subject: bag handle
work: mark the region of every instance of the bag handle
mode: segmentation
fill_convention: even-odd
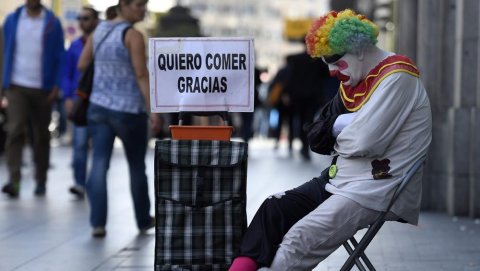
[[[118,23],[112,26],[108,31],[102,38],[95,48],[94,49],[93,54],[95,57],[95,55],[98,50],[100,46],[113,31],[116,27],[124,23],[125,22],[122,22]],[[92,41],[93,43],[93,40]]]

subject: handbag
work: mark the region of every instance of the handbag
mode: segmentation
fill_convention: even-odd
[[[93,84],[94,70],[94,60],[87,67],[87,68],[82,75],[79,81],[77,90],[76,92],[77,98],[74,103],[71,111],[68,116],[69,120],[73,122],[75,126],[87,126],[87,113],[90,102],[89,97],[91,93]]]
[[[71,111],[68,115],[68,119],[72,121],[75,126],[87,126],[87,113],[90,102],[89,99],[93,87],[94,69],[94,56],[92,60],[85,70],[81,76],[79,80],[77,89],[75,94],[79,97],[75,101],[73,107]],[[118,24],[112,27],[106,34],[95,48],[94,54],[97,52],[100,45],[105,40]]]

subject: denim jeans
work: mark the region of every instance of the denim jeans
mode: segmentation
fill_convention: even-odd
[[[103,227],[106,225],[107,213],[107,187],[106,178],[114,143],[115,137],[119,137],[123,144],[129,168],[130,178],[130,187],[133,200],[137,225],[139,229],[146,227],[151,223],[150,210],[150,202],[148,192],[148,186],[146,173],[145,158],[147,146],[147,115],[144,113],[134,114],[110,110],[106,108],[93,104],[91,104],[88,111],[88,126],[93,144],[93,155],[91,171],[86,186],[88,198],[91,206],[90,222],[92,227]]]
[[[74,173],[75,185],[84,188],[86,181],[87,162],[88,154],[88,139],[89,139],[87,127],[75,126],[73,130],[73,159],[72,164]]]

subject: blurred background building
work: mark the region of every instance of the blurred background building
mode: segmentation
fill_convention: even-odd
[[[391,0],[334,0],[274,0],[268,1],[246,0],[241,1],[231,0],[150,0],[148,6],[150,13],[140,27],[148,36],[217,36],[226,37],[241,36],[254,37],[255,41],[257,65],[268,70],[270,74],[274,74],[284,64],[285,56],[303,50],[302,39],[306,32],[312,19],[324,14],[330,7],[330,1],[334,8],[338,10],[347,7],[353,7],[366,14],[373,14],[374,2],[391,2]],[[119,0],[42,0],[43,4],[53,9],[62,20],[65,30],[67,44],[79,34],[76,28],[76,18],[78,11],[82,5],[89,4],[98,10],[103,11],[110,6],[116,4]],[[22,0],[10,0],[0,5],[0,21],[4,20],[6,14],[25,2]],[[178,25],[193,20],[197,25],[198,29]],[[393,49],[392,44],[386,44],[382,38],[381,42]]]
[[[271,76],[282,66],[286,55],[302,50],[302,45],[297,42],[304,34],[311,19],[319,16],[330,8],[339,10],[349,7],[367,15],[380,25],[379,47],[406,55],[417,62],[432,105],[433,117],[433,143],[424,176],[423,207],[429,210],[445,211],[452,215],[480,216],[480,84],[479,21],[480,1],[476,0],[273,0],[266,1],[250,0],[238,1],[234,0],[149,0],[150,15],[140,27],[151,36],[173,36],[174,32],[198,36],[250,36],[255,38],[257,65],[267,69]],[[68,40],[77,34],[74,28],[76,12],[82,4],[90,3],[101,12],[118,0],[42,0],[45,5],[54,9],[63,20]],[[0,3],[0,21],[4,20],[6,14],[25,1],[10,0]]]
[[[424,180],[424,198],[423,203],[425,208],[447,212],[453,215],[467,215],[473,217],[480,217],[480,107],[479,25],[480,0],[399,0],[396,4],[395,14],[397,29],[396,46],[398,52],[409,55],[415,59],[420,69],[422,78],[429,95],[433,113],[433,142]]]
[[[266,68],[272,72],[276,71],[283,63],[285,55],[302,50],[301,44],[289,42],[285,34],[291,34],[285,32],[286,25],[294,20],[302,20],[314,18],[319,16],[327,10],[327,1],[323,0],[311,0],[307,1],[285,0],[268,1],[248,0],[239,1],[235,0],[226,0],[222,1],[210,0],[183,0],[178,3],[190,7],[193,15],[199,18],[202,32],[205,36],[246,36],[255,38],[256,60],[258,66]],[[300,35],[305,34],[306,27],[300,30]]]

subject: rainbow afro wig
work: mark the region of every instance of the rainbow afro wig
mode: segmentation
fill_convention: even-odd
[[[312,57],[318,57],[357,52],[365,47],[376,44],[379,31],[378,26],[364,16],[356,13],[349,8],[340,12],[332,11],[325,15],[314,21],[305,39],[308,53]]]

